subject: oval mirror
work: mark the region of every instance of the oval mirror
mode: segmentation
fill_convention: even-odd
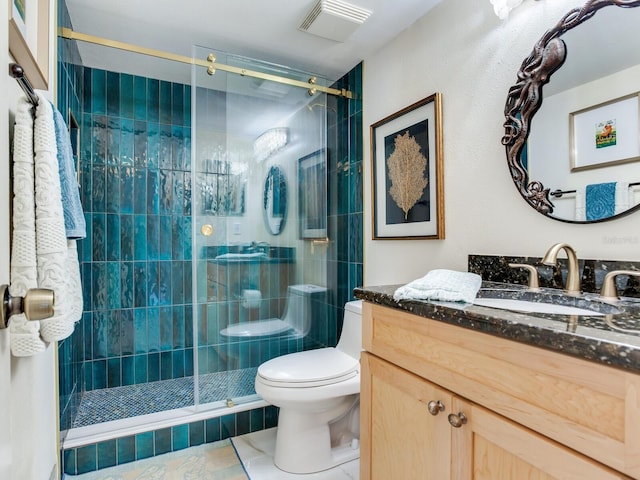
[[[636,33],[640,21],[640,9],[629,8],[640,6],[640,0],[590,0],[582,7],[571,10],[536,43],[532,52],[523,62],[517,74],[517,83],[510,88],[505,108],[505,133],[502,142],[506,149],[508,165],[515,185],[526,202],[539,212],[551,218],[572,223],[588,223],[610,220],[640,209],[640,107],[640,36]]]
[[[281,168],[277,166],[271,166],[268,172],[265,180],[263,196],[263,209],[265,226],[271,235],[279,235],[283,230],[285,225],[287,213],[287,184],[285,175]]]

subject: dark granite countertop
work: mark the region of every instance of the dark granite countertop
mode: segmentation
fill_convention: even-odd
[[[601,302],[597,294],[585,293],[577,297],[568,296],[561,290],[546,288],[534,292],[521,285],[487,282],[483,282],[477,297],[508,298],[539,302],[544,301],[597,311],[605,315],[565,315],[542,313],[525,313],[459,302],[448,302],[409,300],[394,301],[393,294],[399,285],[360,287],[354,290],[355,297],[372,303],[400,309],[414,314],[507,339],[550,350],[595,362],[640,373],[640,299],[623,297],[617,302]]]

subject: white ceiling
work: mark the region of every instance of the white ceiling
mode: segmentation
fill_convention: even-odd
[[[345,42],[334,42],[297,29],[317,0],[66,0],[75,31],[174,53],[192,56],[192,45],[201,45],[216,50],[254,58],[318,74],[334,80],[347,72],[364,58],[372,54],[443,0],[349,0],[353,4],[374,12]],[[94,49],[81,42],[80,49],[85,64],[95,67],[113,69],[112,56],[118,55],[104,48]]]

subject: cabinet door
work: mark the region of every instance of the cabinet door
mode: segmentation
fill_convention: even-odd
[[[608,480],[629,478],[545,437],[474,404],[454,397],[452,406],[454,416],[462,412],[467,422],[458,428],[452,428],[452,480],[503,480],[524,479],[547,480]]]
[[[417,376],[367,353],[362,354],[361,394],[361,480],[387,480],[391,479],[416,480],[441,480],[450,478],[451,440],[451,429],[446,416],[450,413],[451,395]],[[435,411],[436,415],[430,414],[428,403],[440,401],[444,407],[444,411]]]

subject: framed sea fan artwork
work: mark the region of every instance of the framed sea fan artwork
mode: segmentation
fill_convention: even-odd
[[[373,239],[444,239],[444,210],[442,112],[442,99],[440,93],[435,93],[371,125],[372,187]]]

